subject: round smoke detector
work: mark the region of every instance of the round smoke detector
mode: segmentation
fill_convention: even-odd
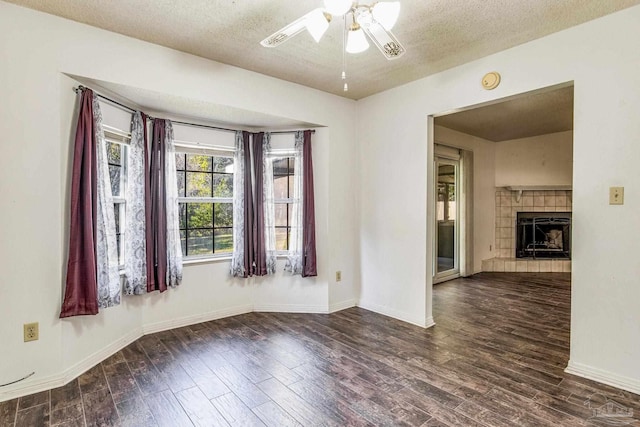
[[[494,71],[495,72],[490,72],[484,75],[482,79],[482,85],[484,89],[489,90],[495,89],[500,83],[501,79],[501,77],[499,73]]]

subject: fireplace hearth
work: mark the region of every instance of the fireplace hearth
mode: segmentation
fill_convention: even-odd
[[[571,259],[571,212],[518,212],[516,226],[516,258],[552,258]]]

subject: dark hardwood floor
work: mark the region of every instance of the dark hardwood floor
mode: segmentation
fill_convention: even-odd
[[[252,313],[145,336],[65,386],[0,404],[0,426],[254,426],[315,426],[563,426],[606,425],[616,420],[639,426],[640,396],[564,373],[568,358],[570,307],[570,275],[559,273],[485,273],[437,285],[434,292],[435,327],[426,330],[355,307],[330,315]],[[636,419],[594,418],[593,409],[606,403],[607,398],[632,411]]]

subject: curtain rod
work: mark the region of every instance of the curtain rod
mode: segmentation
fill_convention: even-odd
[[[234,129],[219,127],[215,126],[184,122],[180,121],[175,121],[171,120],[172,124],[177,124],[190,126],[197,127],[213,129],[225,131],[234,132],[238,131],[238,129]],[[99,94],[94,91],[94,93],[97,97],[102,99],[119,107],[129,112],[134,113],[138,111],[130,107],[105,96]],[[283,134],[294,133],[297,131],[278,131],[274,132],[268,132],[274,134]],[[76,94],[80,91],[88,88],[82,85],[77,86],[79,87],[73,89]],[[153,120],[155,118],[147,115],[147,119]],[[310,129],[311,133],[315,133],[315,129]]]
[[[134,109],[114,100],[105,96],[99,94],[94,91],[94,93],[97,97],[102,99],[108,102],[120,107],[125,110],[134,113],[138,110]],[[80,85],[76,88],[72,88],[76,94],[80,91],[87,89],[89,89],[84,86]]]

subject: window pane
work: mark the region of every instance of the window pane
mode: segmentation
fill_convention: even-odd
[[[178,195],[180,197],[184,197],[186,193],[185,192],[185,172],[179,172],[178,170],[177,175]]]
[[[219,157],[213,157],[213,172],[233,173],[233,158]]]
[[[201,228],[213,228],[213,204],[209,203],[188,203],[187,213],[188,217],[188,229]]]
[[[185,229],[186,227],[186,203],[179,203],[179,228],[181,229]]]
[[[231,227],[233,224],[233,207],[232,203],[216,203],[214,206],[214,223],[216,228],[221,227]]]
[[[288,229],[286,228],[276,228],[275,230],[276,246],[276,250],[281,251],[287,250],[287,239]]]
[[[274,203],[274,207],[275,227],[287,227],[287,210],[288,204],[284,203]]]
[[[117,253],[119,261],[119,264],[121,264],[123,260],[122,257],[123,253],[122,246],[123,242],[121,226],[120,215],[121,211],[119,203],[114,203],[114,213],[115,225],[117,249]]]
[[[231,252],[233,251],[233,235],[232,228],[224,228],[220,229],[215,229],[215,247],[214,252],[218,253]]]
[[[213,197],[233,197],[233,175],[229,174],[213,174]]]
[[[286,175],[281,177],[274,177],[274,199],[281,199],[289,197],[287,189],[287,181],[288,179]]]
[[[212,197],[211,184],[211,173],[190,172],[186,172],[186,197]]]
[[[294,157],[289,157],[288,160],[289,169],[288,173],[291,175],[295,174],[294,173],[294,169],[295,159]]]
[[[182,252],[183,256],[187,256],[190,255],[186,250],[186,231],[180,231],[181,244],[182,248]]]
[[[184,170],[185,168],[185,154],[183,153],[176,153],[176,169],[179,170]]]
[[[188,235],[187,250],[189,255],[196,255],[209,254],[213,253],[213,230],[194,230],[188,231]]]
[[[279,175],[287,175],[288,173],[288,158],[280,158],[278,159],[274,159],[273,164],[273,172],[274,176]]]
[[[212,170],[212,166],[211,157],[204,155],[188,154],[186,159],[187,163],[187,169],[191,171],[202,171],[204,172]]]
[[[120,214],[119,203],[114,203],[114,208],[115,226],[116,234],[120,234]]]
[[[120,144],[114,143],[107,143],[107,155],[108,163],[111,164],[117,165],[121,165],[121,148]]]
[[[120,196],[120,184],[121,166],[115,166],[109,165],[109,171],[111,187],[113,196]]]

